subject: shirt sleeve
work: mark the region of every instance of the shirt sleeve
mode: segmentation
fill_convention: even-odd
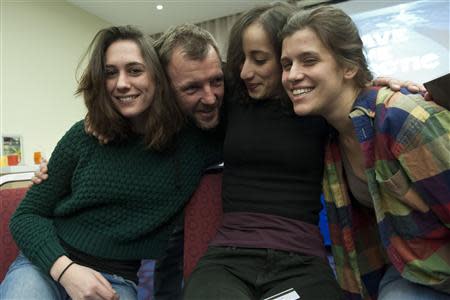
[[[385,124],[390,124],[390,133],[394,140],[391,145],[391,150],[399,165],[400,169],[389,182],[398,191],[402,185],[407,188],[396,198],[413,209],[408,213],[404,210],[395,212],[396,202],[391,198],[392,202],[383,204],[391,209],[385,214],[390,216],[389,226],[384,226],[388,223],[385,218],[380,229],[385,231],[381,233],[386,236],[391,229],[395,231],[387,248],[391,262],[397,267],[402,276],[410,280],[448,293],[450,285],[450,265],[447,258],[450,247],[449,235],[450,213],[449,197],[450,191],[450,112],[432,102],[427,102],[415,95],[402,96],[396,95],[405,99],[397,101],[398,105],[394,103],[390,110],[395,113],[396,118],[388,115],[385,120]]]
[[[431,102],[422,101],[418,96],[413,97],[413,105],[409,111],[408,121],[404,125],[400,136],[400,140],[406,140],[405,146],[399,154],[398,159],[404,172],[412,183],[414,190],[419,194],[421,199],[428,205],[433,212],[447,228],[450,228],[450,201],[448,196],[450,193],[450,111],[447,110]],[[407,134],[414,130],[414,134]]]

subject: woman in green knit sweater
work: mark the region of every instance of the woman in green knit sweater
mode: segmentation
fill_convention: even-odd
[[[99,31],[89,47],[90,56],[76,93],[83,95],[91,125],[115,139],[106,145],[99,144],[97,139],[85,133],[83,120],[76,123],[57,144],[48,165],[49,179],[42,184],[32,187],[11,219],[10,229],[22,252],[10,268],[0,288],[0,299],[119,299],[136,299],[137,272],[142,258],[157,258],[163,252],[172,228],[171,223],[197,186],[203,169],[216,159],[210,140],[197,129],[183,125],[183,118],[170,91],[151,39],[132,27],[109,27]]]

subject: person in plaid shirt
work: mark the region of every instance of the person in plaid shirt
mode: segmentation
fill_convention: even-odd
[[[325,157],[325,165],[323,185],[329,221],[330,231],[338,281],[349,299],[450,299],[450,112],[431,101],[425,101],[420,94],[412,95],[402,88],[398,93],[386,88],[366,87],[372,78],[363,53],[363,46],[357,28],[348,15],[336,8],[323,7],[307,12],[299,12],[293,15],[284,28],[282,35],[283,43],[281,59],[283,84],[292,102],[297,116],[321,115],[336,129],[329,136]]]

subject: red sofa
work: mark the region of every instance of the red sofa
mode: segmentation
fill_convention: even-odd
[[[222,201],[221,197],[222,187],[222,173],[204,175],[197,190],[192,197],[185,210],[184,241],[184,266],[183,270],[185,279],[188,277],[196,265],[199,259],[207,249],[209,241],[213,238],[222,220]]]
[[[3,186],[0,190],[0,247],[2,254],[0,258],[0,282],[2,281],[6,273],[9,266],[16,257],[18,253],[18,249],[9,231],[9,227],[8,226],[11,215],[15,210],[21,200],[24,196],[28,188],[3,188]]]

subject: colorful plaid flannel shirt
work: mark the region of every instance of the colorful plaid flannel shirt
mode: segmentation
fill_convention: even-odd
[[[407,95],[407,91],[393,92],[388,89],[371,88],[362,92],[355,102],[350,115],[362,150],[365,156],[365,172],[374,206],[374,211],[351,201],[343,171],[336,133],[332,134],[326,151],[324,181],[324,188],[333,253],[335,261],[338,280],[349,299],[376,299],[378,294],[378,285],[388,264],[393,264],[403,277],[413,282],[430,286],[450,294],[450,112],[432,102],[427,102],[419,95]]]

